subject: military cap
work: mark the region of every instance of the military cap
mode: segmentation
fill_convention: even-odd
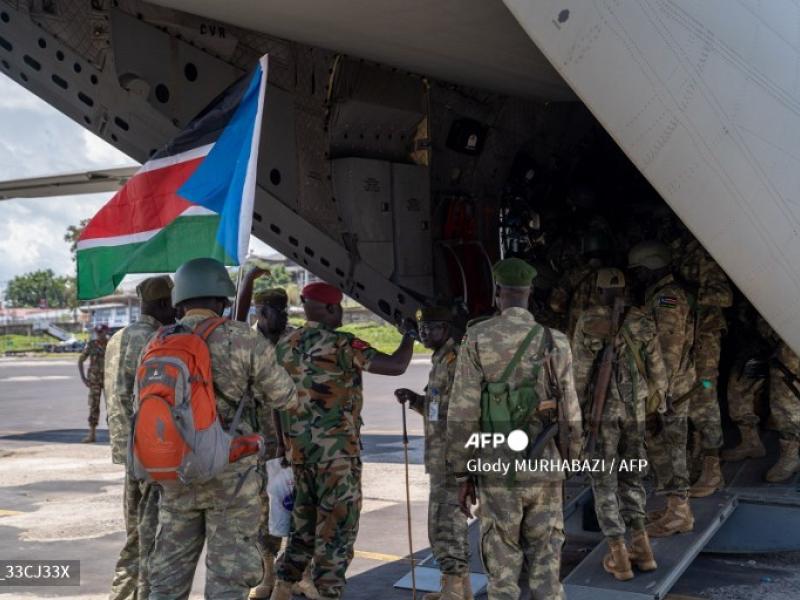
[[[314,282],[306,285],[301,292],[301,297],[306,300],[311,300],[327,304],[337,304],[341,303],[343,296],[342,292],[334,286],[323,282]]]
[[[535,268],[525,261],[519,258],[507,258],[496,263],[493,268],[493,273],[496,284],[505,287],[530,287],[531,284],[537,273]]]
[[[597,271],[596,286],[597,288],[606,289],[620,289],[625,287],[625,278],[624,274],[620,269],[614,268],[602,268]]]
[[[416,317],[418,322],[435,321],[452,322],[453,318],[451,309],[444,306],[432,306],[428,307],[423,307],[417,310]]]
[[[282,288],[270,288],[255,293],[253,302],[257,305],[263,305],[265,304],[277,308],[282,309],[286,308],[288,301],[288,297],[286,291]]]
[[[151,277],[144,280],[139,283],[136,288],[136,292],[142,302],[151,302],[163,299],[167,299],[171,298],[171,291],[173,287],[172,279],[167,275]]]

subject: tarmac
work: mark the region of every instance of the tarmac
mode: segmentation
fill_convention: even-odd
[[[86,431],[87,393],[77,374],[74,357],[0,359],[0,559],[71,559],[81,561],[80,587],[22,588],[0,587],[0,596],[15,598],[60,598],[87,600],[106,599],[116,560],[123,543],[122,488],[124,468],[111,463],[106,429],[100,430],[99,443],[90,445],[79,443]],[[401,410],[391,393],[399,386],[421,391],[427,378],[428,358],[415,358],[407,373],[399,378],[365,375],[364,442],[364,505],[354,559],[348,572],[347,599],[411,599],[412,592],[391,587],[409,571]],[[686,598],[786,600],[800,598],[800,556],[796,553],[754,556],[700,555],[672,589],[671,598]],[[414,558],[421,560],[429,555],[426,524],[428,479],[423,466],[422,420],[415,414],[409,414],[409,468]],[[575,539],[565,545],[562,575],[575,566],[594,546]],[[196,574],[191,598],[202,598],[205,568],[201,559]]]

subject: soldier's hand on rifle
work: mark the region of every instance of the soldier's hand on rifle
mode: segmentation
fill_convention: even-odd
[[[472,479],[468,479],[460,484],[458,495],[461,512],[469,519],[472,515],[472,508],[477,502],[474,483]]]

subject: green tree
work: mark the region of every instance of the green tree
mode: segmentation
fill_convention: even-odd
[[[39,307],[44,301],[49,308],[64,308],[69,306],[70,289],[74,289],[74,282],[71,278],[63,276],[56,276],[51,269],[46,269],[28,273],[14,277],[8,284],[5,294],[6,299],[13,307]]]
[[[80,221],[79,225],[71,225],[67,227],[67,230],[64,236],[64,241],[69,243],[72,260],[76,261],[77,243],[79,238],[88,223],[91,219],[87,218]]]
[[[254,291],[258,292],[269,288],[282,287],[286,288],[288,284],[292,283],[292,278],[284,266],[278,265],[270,268],[270,274],[257,279],[254,285]]]

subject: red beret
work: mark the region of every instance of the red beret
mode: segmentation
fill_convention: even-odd
[[[326,304],[337,304],[341,303],[343,296],[342,292],[335,286],[322,282],[315,282],[306,285],[302,290],[301,295],[304,299],[317,301]]]

